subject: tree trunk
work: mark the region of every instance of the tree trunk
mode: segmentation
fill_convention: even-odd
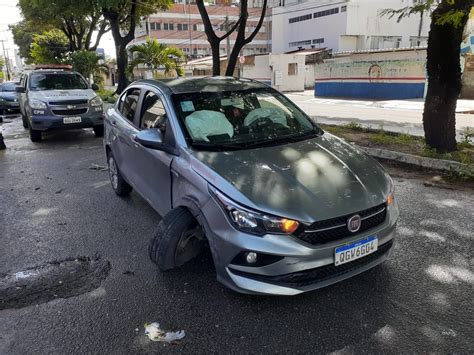
[[[213,76],[219,76],[220,74],[220,43],[218,42],[209,42],[211,46],[213,64],[212,73]]]
[[[119,94],[128,86],[129,80],[127,76],[128,58],[128,54],[126,48],[126,44],[116,44],[117,68],[117,74],[118,84],[116,92]]]
[[[462,86],[461,78],[460,53],[463,31],[468,18],[468,10],[462,20],[459,27],[449,23],[442,25],[437,24],[437,19],[453,8],[443,1],[433,13],[428,40],[427,63],[428,88],[424,106],[423,121],[426,143],[440,152],[449,152],[457,149],[456,139],[455,116],[456,105]]]

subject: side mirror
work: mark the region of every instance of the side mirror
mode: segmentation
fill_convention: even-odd
[[[159,150],[164,150],[163,139],[162,135],[160,130],[156,129],[146,129],[141,131],[135,136],[134,140],[138,143],[147,148]]]
[[[17,93],[25,93],[26,90],[25,89],[23,86],[16,86],[15,90],[16,90]]]
[[[91,89],[95,91],[96,91],[100,89],[98,85],[94,83],[91,85]]]

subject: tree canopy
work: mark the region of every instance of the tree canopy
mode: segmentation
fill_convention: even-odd
[[[148,38],[146,42],[141,44],[136,44],[129,47],[129,50],[133,58],[130,64],[131,70],[140,64],[146,65],[146,66],[154,71],[158,69],[163,69],[165,74],[175,72],[179,75],[183,75],[183,71],[179,64],[179,60],[185,57],[183,51],[175,47],[170,47],[165,44],[160,43],[155,39]]]
[[[19,4],[22,14],[26,21],[34,22],[36,26],[53,27],[62,31],[69,41],[70,50],[72,51],[84,49],[89,50],[95,50],[102,36],[109,28],[106,21],[103,17],[98,2],[93,0],[83,0],[79,1],[69,0],[20,0]],[[93,42],[94,32],[97,36]]]
[[[32,59],[35,64],[62,64],[66,59],[69,52],[69,47],[67,38],[60,30],[54,29],[53,30],[47,31],[41,34],[34,34],[30,54]]]

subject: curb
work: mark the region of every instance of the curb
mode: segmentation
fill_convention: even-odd
[[[453,161],[423,157],[410,154],[393,151],[377,148],[372,148],[357,146],[362,150],[373,157],[395,161],[431,169],[466,174],[466,173],[474,177],[474,167],[469,165]]]

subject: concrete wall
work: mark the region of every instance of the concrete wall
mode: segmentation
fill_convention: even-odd
[[[269,62],[269,55],[262,55],[256,56],[246,57],[246,63],[242,66],[241,75],[243,77],[257,80],[267,84],[271,86],[272,77],[272,73]]]
[[[278,90],[283,91],[303,91],[305,87],[305,55],[297,54],[271,54],[269,57],[269,64],[272,69],[272,86]],[[289,74],[290,64],[296,64],[296,71],[294,75]]]
[[[304,15],[326,10],[344,5],[345,1],[312,0],[308,2],[299,4],[292,6],[279,7],[273,9],[272,24],[272,52],[278,54],[298,49],[298,46],[290,46],[289,43],[292,42],[324,38],[324,43],[318,44],[313,44],[317,47],[325,47],[334,49],[338,49],[339,43],[339,36],[345,33],[346,29],[346,19],[347,13],[341,12],[331,15],[294,23],[289,23],[289,19]],[[310,44],[302,47],[310,47]]]
[[[387,16],[381,16],[381,12],[385,9],[399,9],[410,5],[414,2],[410,0],[313,0],[291,5],[287,0],[287,6],[274,8],[272,18],[273,23],[272,30],[272,43],[273,53],[281,53],[297,49],[297,46],[291,47],[288,43],[323,38],[325,43],[315,45],[321,47],[326,47],[336,51],[411,47],[410,37],[417,37],[420,29],[420,16],[414,15],[397,22],[396,18],[391,19]],[[326,16],[290,23],[289,19],[333,8],[338,8],[339,13]],[[426,45],[426,38],[428,34],[430,19],[426,14],[421,23],[421,35],[423,39],[421,45]],[[401,41],[390,42],[390,37],[396,37],[401,37]],[[302,47],[311,47],[307,43]]]
[[[410,51],[402,51],[340,55],[315,66],[315,96],[330,97],[341,97],[375,99],[403,99],[420,98],[424,97],[426,57],[426,50],[412,50]]]

